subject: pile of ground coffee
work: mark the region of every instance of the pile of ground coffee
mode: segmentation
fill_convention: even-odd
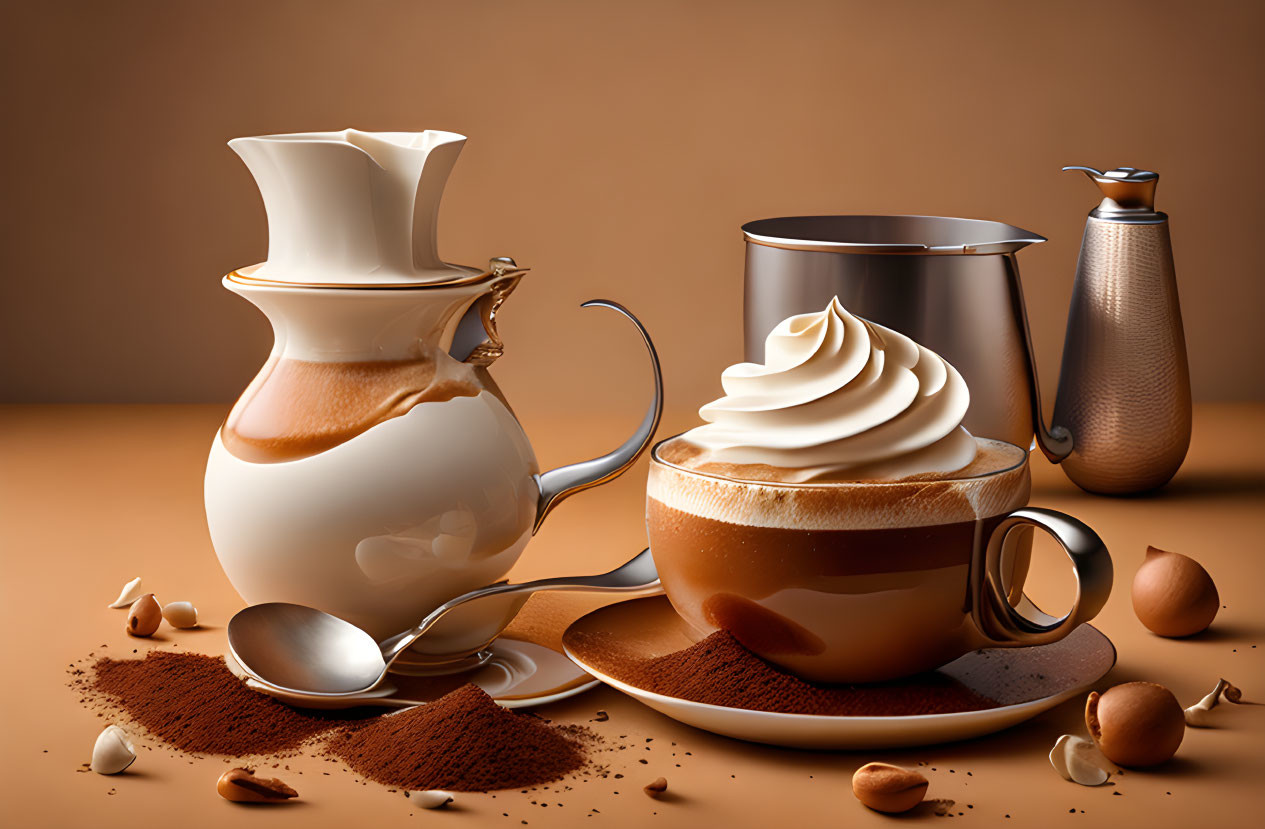
[[[358,728],[347,729],[327,741],[326,753],[341,760],[363,777],[389,786],[417,790],[486,791],[533,786],[554,781],[582,768],[586,762],[585,741],[593,738],[579,726],[554,726],[539,718],[499,707],[485,692],[473,685],[465,685],[432,703],[379,718]]]
[[[298,710],[250,689],[228,670],[222,657],[201,654],[152,651],[143,659],[118,660],[101,657],[86,675],[84,691],[112,706],[173,747],[186,752],[233,756],[288,753],[329,729],[353,727],[362,720]]]
[[[660,657],[602,666],[615,677],[644,690],[691,701],[752,710],[786,713],[851,716],[901,716],[969,711],[995,707],[997,702],[976,693],[950,677],[937,673],[922,674],[911,678],[872,685],[828,685],[807,682],[768,663],[745,648],[728,632],[718,631],[686,649]]]

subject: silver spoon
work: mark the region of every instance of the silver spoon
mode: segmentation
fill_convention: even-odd
[[[440,605],[410,630],[378,642],[357,626],[314,608],[288,603],[266,603],[245,608],[231,618],[227,630],[230,652],[245,673],[269,691],[275,691],[284,696],[309,697],[329,701],[362,697],[382,684],[392,663],[448,613],[461,605],[498,596],[509,599],[503,618],[508,622],[532,593],[548,590],[582,590],[602,592],[632,592],[659,588],[659,579],[649,548],[617,569],[596,576],[551,578],[516,584],[497,584],[474,590]],[[488,643],[505,627],[501,624],[488,630]]]

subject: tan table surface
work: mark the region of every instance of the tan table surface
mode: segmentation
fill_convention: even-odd
[[[738,742],[682,726],[605,687],[541,710],[556,721],[586,723],[602,708],[611,720],[591,727],[629,750],[608,753],[612,777],[578,782],[565,794],[460,795],[457,809],[427,813],[373,783],[366,786],[314,760],[292,760],[284,777],[302,793],[302,801],[278,808],[240,808],[218,798],[213,788],[224,759],[170,759],[168,751],[143,751],[132,772],[114,778],[78,773],[102,724],[67,687],[66,666],[103,643],[114,656],[154,647],[223,652],[225,622],[241,603],[220,571],[209,543],[202,509],[201,480],[206,451],[225,406],[32,406],[0,408],[0,623],[7,639],[0,764],[0,823],[9,826],[107,827],[256,825],[608,826],[867,826],[892,820],[862,808],[850,795],[850,775],[861,763],[878,759],[932,767],[930,796],[955,799],[954,820],[975,825],[1038,826],[1257,826],[1265,803],[1265,705],[1229,707],[1217,729],[1189,730],[1177,758],[1157,771],[1127,773],[1112,787],[1089,789],[1061,781],[1045,757],[1058,734],[1082,731],[1079,698],[1005,733],[960,744],[858,754],[786,750]],[[1265,404],[1199,406],[1190,456],[1173,484],[1154,496],[1132,499],[1102,499],[1079,492],[1055,469],[1035,458],[1033,503],[1070,512],[1097,528],[1116,562],[1116,588],[1098,624],[1119,648],[1119,663],[1101,687],[1137,678],[1162,682],[1190,705],[1223,676],[1245,689],[1247,698],[1265,702],[1265,557]],[[644,461],[620,481],[572,500],[553,515],[512,576],[518,578],[571,570],[596,572],[640,549]],[[1189,553],[1204,562],[1217,581],[1224,607],[1210,631],[1187,642],[1154,638],[1132,617],[1128,587],[1147,544]],[[165,633],[150,643],[124,635],[122,612],[105,609],[123,582],[138,574],[166,600],[191,599],[202,610],[203,631]],[[601,451],[632,424],[576,421],[527,423],[545,467]],[[1070,595],[1065,565],[1050,547],[1040,547],[1028,585],[1037,604],[1055,606]],[[674,797],[657,802],[642,795],[641,786],[662,774]],[[942,820],[926,812],[905,819]]]

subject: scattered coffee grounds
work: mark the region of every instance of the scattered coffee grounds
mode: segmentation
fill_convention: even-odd
[[[363,777],[389,786],[417,790],[485,791],[533,786],[554,781],[582,768],[587,762],[584,742],[594,739],[585,729],[576,726],[558,727],[532,715],[500,708],[485,692],[473,685],[465,685],[432,703],[389,715],[330,738],[325,752],[339,759]]]
[[[871,685],[828,685],[807,682],[768,663],[746,649],[729,632],[719,631],[683,650],[660,657],[610,667],[613,676],[648,691],[697,702],[751,710],[785,713],[852,716],[893,716],[946,713],[994,708],[996,703],[943,674],[927,673],[907,679]]]
[[[229,671],[221,657],[201,654],[152,651],[143,659],[121,660],[100,658],[86,677],[84,690],[121,710],[127,716],[170,745],[185,752],[233,756],[288,753],[320,734],[336,727],[350,727],[360,720],[297,710],[250,689]]]

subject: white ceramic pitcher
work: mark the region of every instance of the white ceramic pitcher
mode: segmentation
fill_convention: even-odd
[[[342,617],[379,639],[408,628],[441,602],[504,578],[551,507],[576,491],[610,480],[628,469],[653,438],[661,410],[661,378],[653,346],[641,323],[614,302],[589,302],[619,311],[636,325],[648,349],[654,374],[654,397],[637,432],[617,450],[601,458],[540,474],[530,443],[486,368],[503,351],[496,327],[498,309],[525,273],[509,259],[496,259],[484,270],[447,265],[436,254],[436,219],[443,186],[466,138],[448,132],[374,133],[348,131],[239,138],[229,143],[251,170],[263,196],[269,227],[268,261],[228,274],[222,284],[259,307],[272,325],[276,342],[268,361],[235,405],[212,445],[205,481],[206,511],[214,548],[232,584],[249,604],[278,601],[308,605]],[[457,618],[425,640],[431,653],[452,657],[470,620]]]

